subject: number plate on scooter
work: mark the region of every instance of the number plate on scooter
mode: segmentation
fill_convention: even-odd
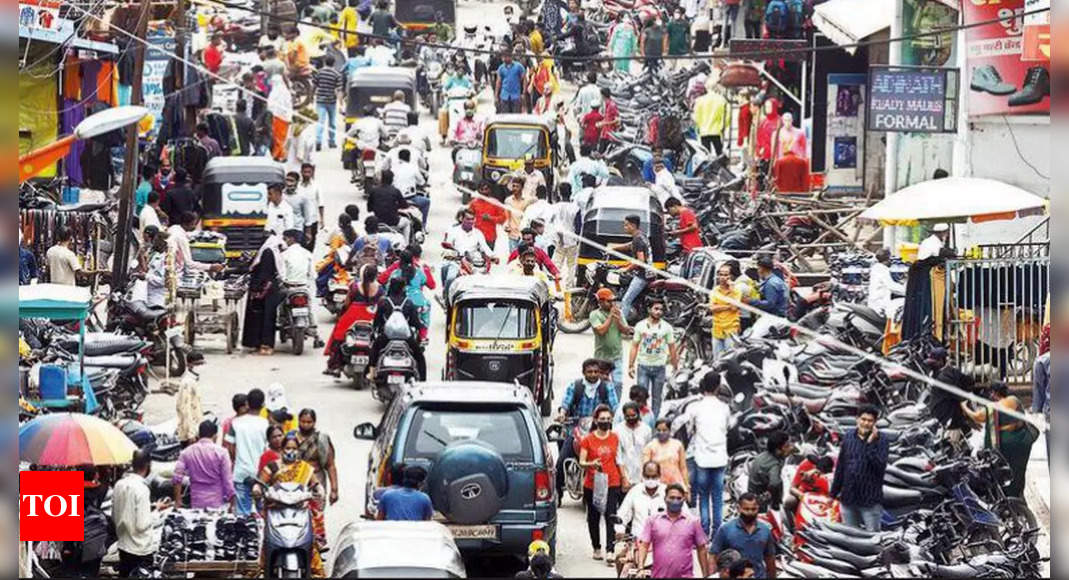
[[[352,365],[362,366],[366,366],[369,361],[369,357],[365,355],[355,355],[351,357],[350,361]]]
[[[473,173],[469,171],[461,171],[460,174],[460,179],[464,181],[471,181],[473,178]]]
[[[391,375],[387,377],[387,384],[395,384],[399,385],[404,383],[404,375]]]
[[[342,303],[346,300],[346,295],[344,294],[338,293],[333,296],[333,302],[336,303]]]
[[[611,271],[606,274],[606,281],[608,284],[616,286],[620,284],[620,277],[619,272]]]
[[[309,309],[306,307],[297,307],[290,310],[293,317],[300,316],[309,316]]]

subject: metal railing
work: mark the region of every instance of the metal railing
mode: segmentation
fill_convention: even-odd
[[[1013,251],[1008,245],[979,259],[947,260],[946,267],[944,309],[946,324],[942,340],[948,344],[952,361],[963,371],[982,382],[1001,380],[1011,383],[1030,383],[1047,307],[1050,285],[1049,250],[1039,250],[1036,244],[1025,243]]]

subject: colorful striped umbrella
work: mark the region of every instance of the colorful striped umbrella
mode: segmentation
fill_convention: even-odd
[[[19,427],[19,460],[42,466],[113,465],[129,464],[136,446],[122,431],[107,421],[86,414],[70,413],[59,413],[40,416]]]

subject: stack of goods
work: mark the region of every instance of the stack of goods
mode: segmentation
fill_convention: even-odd
[[[196,509],[173,510],[166,518],[156,561],[162,569],[169,563],[216,561],[225,562],[254,561],[259,558],[261,539],[260,521],[253,516],[237,516],[230,512]]]

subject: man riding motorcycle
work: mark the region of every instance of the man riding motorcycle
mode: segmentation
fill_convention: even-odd
[[[385,331],[387,322],[396,309],[400,309],[409,325],[410,331],[405,341],[408,345],[411,355],[415,358],[420,381],[426,380],[426,360],[419,340],[420,332],[424,327],[420,316],[419,308],[406,296],[406,282],[401,276],[390,279],[387,295],[380,300],[377,306],[373,326],[374,341],[372,345],[369,360],[372,365],[378,365],[380,352],[386,347],[390,340],[399,340],[389,337]],[[375,372],[375,366],[370,366],[369,371],[369,378],[374,380]]]
[[[447,297],[452,281],[460,274],[462,267],[468,270],[474,269],[467,259],[468,253],[481,255],[484,260],[497,261],[486,241],[481,231],[475,228],[475,214],[470,210],[464,210],[460,223],[449,230],[442,243],[443,248],[455,251],[458,257],[457,261],[446,260],[442,265],[443,295]]]
[[[481,122],[475,120],[475,103],[469,100],[464,107],[464,115],[456,124],[450,132],[448,142],[453,148],[451,156],[454,163],[456,162],[457,150],[461,148],[477,147],[483,136],[483,126]]]
[[[377,151],[380,147],[383,140],[388,135],[383,121],[377,116],[375,107],[367,104],[363,109],[363,116],[348,130],[347,139],[355,140],[355,147],[352,151],[353,158],[351,160],[353,171],[352,182],[357,182],[364,176],[358,162],[362,159],[363,151],[368,150]]]

